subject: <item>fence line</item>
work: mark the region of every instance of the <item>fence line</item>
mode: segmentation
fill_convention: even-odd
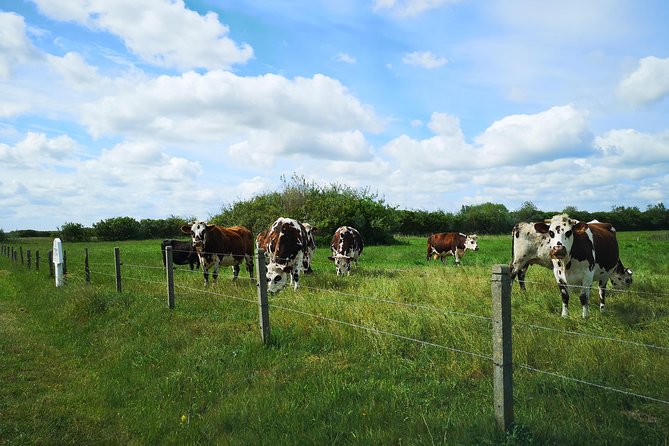
[[[669,293],[650,292],[646,291],[640,291],[632,289],[626,289],[608,288],[607,286],[606,290],[607,292],[612,291],[623,293],[628,293],[643,294],[655,296],[669,296]],[[597,283],[595,280],[590,286],[576,285],[571,285],[565,284],[564,286],[568,288],[585,289],[589,289],[593,287],[598,287]],[[525,284],[529,284],[546,285],[542,282],[523,280]],[[557,285],[553,278],[552,282]]]
[[[555,372],[546,371],[523,364],[519,364],[515,363],[514,366],[535,372],[583,384],[602,389],[640,398],[651,401],[669,405],[669,400],[664,400],[632,392],[625,390],[590,382],[576,378],[565,376]]]

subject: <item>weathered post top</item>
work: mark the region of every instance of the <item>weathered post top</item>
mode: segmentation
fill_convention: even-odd
[[[52,260],[54,264],[58,265],[63,263],[63,254],[62,243],[60,239],[59,238],[55,238],[53,242],[53,257],[52,255],[53,260]]]

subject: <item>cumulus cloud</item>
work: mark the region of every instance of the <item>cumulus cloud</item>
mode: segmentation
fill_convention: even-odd
[[[513,166],[526,165],[548,160],[582,156],[586,156],[593,151],[589,146],[590,136],[588,129],[587,113],[570,105],[557,107],[532,115],[510,115],[495,122],[481,134],[475,138],[475,144],[467,143],[457,117],[441,113],[433,113],[429,127],[436,135],[428,139],[418,140],[403,135],[387,144],[384,150],[404,165],[431,171],[446,170],[450,171],[492,167],[493,166]]]
[[[98,74],[97,68],[88,65],[81,55],[73,52],[68,52],[65,56],[61,57],[51,55],[47,55],[47,59],[55,71],[62,76],[62,77],[71,88],[80,89],[99,89],[101,79]]]
[[[401,17],[410,17],[418,15],[429,10],[438,8],[447,5],[460,3],[463,0],[374,0],[373,9],[375,12],[386,10]]]
[[[410,65],[419,66],[430,69],[439,67],[447,64],[447,60],[443,57],[438,56],[433,53],[429,51],[415,51],[417,52],[408,53],[404,55],[402,60],[405,64]]]
[[[183,0],[155,0],[151,2],[137,2],[133,0],[123,0],[111,2],[104,0],[74,0],[64,3],[59,0],[35,0],[42,12],[57,20],[74,21],[90,27],[110,32],[121,38],[128,49],[148,63],[163,67],[173,67],[183,70],[196,68],[217,69],[227,69],[235,64],[246,63],[253,55],[253,50],[249,44],[239,45],[228,37],[229,28],[220,22],[217,13],[210,12],[203,16],[194,11],[187,9]]]
[[[607,163],[631,167],[643,165],[651,165],[661,163],[669,163],[669,131],[652,134],[643,133],[633,129],[615,129],[595,138],[594,144]]]
[[[72,157],[76,152],[78,148],[78,144],[73,139],[66,135],[58,136],[54,138],[50,138],[42,133],[36,133],[30,132],[23,140],[19,142],[13,147],[5,144],[0,144],[0,161],[17,165],[47,165],[55,161],[62,161]]]
[[[26,30],[24,18],[14,13],[10,13],[0,12],[0,79],[9,79],[12,73],[13,68],[18,64],[27,62],[37,57],[37,52],[26,35]]]
[[[282,76],[271,74],[255,77],[239,77],[229,72],[212,71],[205,74],[190,72],[175,77],[163,76],[137,85],[133,88],[84,107],[83,120],[93,135],[118,134],[141,138],[156,138],[168,141],[204,142],[227,147],[233,155],[249,156],[251,161],[264,165],[271,164],[274,157],[287,154],[301,154],[318,158],[339,159],[364,159],[369,156],[369,146],[362,131],[376,132],[381,130],[383,123],[375,114],[372,108],[360,102],[338,81],[323,75],[290,80]]]
[[[640,60],[637,69],[624,78],[620,83],[617,90],[619,96],[630,103],[637,105],[642,105],[655,102],[669,95],[669,58],[662,59],[653,56],[649,56]]]

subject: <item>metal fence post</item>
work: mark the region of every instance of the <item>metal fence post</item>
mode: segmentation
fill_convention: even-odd
[[[116,291],[119,293],[123,292],[122,291],[121,276],[121,265],[122,265],[120,261],[120,249],[117,247],[114,248],[115,265],[116,287]]]
[[[270,328],[269,311],[267,293],[266,268],[265,261],[265,252],[261,249],[256,249],[255,263],[257,274],[259,316],[261,335],[262,341],[264,345],[268,345],[270,338]]]
[[[167,245],[165,251],[166,261],[165,263],[167,280],[168,302],[168,306],[171,310],[175,308],[174,280],[173,267],[173,257],[172,246]]]
[[[499,428],[507,432],[513,423],[513,389],[512,366],[512,337],[511,314],[511,283],[509,275],[509,267],[505,265],[493,265],[492,272],[491,288],[492,294],[493,346],[494,394],[495,416]]]

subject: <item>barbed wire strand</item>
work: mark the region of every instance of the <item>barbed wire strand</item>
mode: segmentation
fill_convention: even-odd
[[[632,289],[628,289],[608,288],[607,286],[606,291],[612,291],[624,293],[626,292],[630,293],[651,295],[656,296],[669,296],[669,293],[652,292],[636,290]],[[598,288],[597,282],[593,280],[593,284],[589,286],[577,285],[563,285],[568,288],[588,289],[594,286]],[[526,284],[530,284],[545,285],[545,282],[529,281],[525,280],[524,283]],[[558,282],[552,281],[556,286]]]
[[[559,373],[541,370],[525,364],[521,364],[513,363],[514,367],[522,368],[531,371],[579,383],[606,390],[640,398],[651,401],[669,405],[669,401],[640,394],[595,383],[590,382],[576,378],[565,376]]]

